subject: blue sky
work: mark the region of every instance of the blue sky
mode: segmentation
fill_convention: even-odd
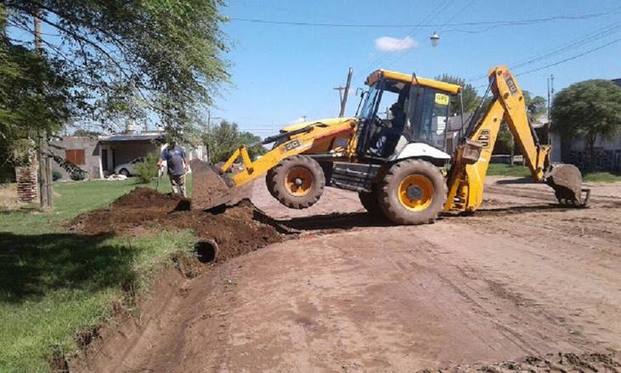
[[[513,73],[527,73],[518,77],[522,88],[546,97],[547,77],[554,73],[557,91],[575,82],[596,78],[610,79],[621,77],[621,5],[620,0],[526,0],[518,1],[458,0],[416,1],[412,0],[386,0],[382,1],[352,0],[281,1],[273,0],[230,0],[222,10],[225,15],[232,18],[223,28],[231,48],[226,58],[231,62],[231,84],[222,86],[211,116],[235,121],[243,128],[262,136],[272,134],[284,125],[304,116],[310,119],[336,116],[338,112],[338,93],[332,88],[344,84],[348,67],[354,68],[353,87],[362,87],[366,75],[377,68],[389,68],[430,78],[446,72],[469,79],[483,76],[491,66],[498,64],[514,65],[535,60],[517,69]],[[331,27],[264,24],[242,21],[238,18],[294,22],[344,24],[412,25],[408,27]],[[450,26],[455,23],[521,20],[592,15],[576,19],[560,19],[521,26]],[[436,30],[441,38],[438,47],[432,47],[428,37]],[[581,55],[585,55],[536,72],[528,71]],[[351,96],[347,114],[354,113],[359,99]],[[377,39],[385,37],[403,40],[395,43],[386,38],[378,50]],[[472,82],[476,87],[487,83],[484,78]],[[558,53],[550,53],[565,45],[565,50]],[[417,26],[421,24],[437,25],[431,27]]]

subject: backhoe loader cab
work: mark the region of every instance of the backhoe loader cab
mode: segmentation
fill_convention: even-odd
[[[357,154],[362,159],[385,161],[392,161],[408,158],[425,158],[436,164],[442,164],[450,159],[446,134],[451,96],[458,94],[461,89],[458,85],[418,77],[414,74],[410,75],[386,70],[378,70],[369,75],[365,83],[370,86],[364,98],[359,115]]]

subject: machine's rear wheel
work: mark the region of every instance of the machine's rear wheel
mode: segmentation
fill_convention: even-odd
[[[374,186],[372,192],[358,192],[360,202],[363,206],[371,215],[382,214],[382,211],[379,204],[378,199],[378,195],[375,187]]]
[[[418,160],[406,160],[395,164],[389,169],[384,178],[379,189],[378,202],[385,216],[392,221],[398,224],[409,224],[407,225],[430,223],[436,219],[446,200],[447,188],[444,178],[438,168],[429,162]]]
[[[272,197],[276,198],[276,195],[272,186],[273,185],[274,173],[273,169],[270,169],[266,174],[265,179],[266,185],[269,192],[272,196]]]
[[[282,204],[290,208],[298,209],[302,209],[310,207],[318,201],[323,191],[325,184],[325,177],[322,169],[318,162],[307,156],[297,155],[285,159],[272,169],[273,173],[266,176],[266,180],[270,193]]]

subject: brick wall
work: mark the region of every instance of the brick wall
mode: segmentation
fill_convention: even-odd
[[[32,165],[28,166],[15,167],[16,176],[18,199],[22,202],[34,202],[38,200],[38,167],[36,162],[32,162]]]

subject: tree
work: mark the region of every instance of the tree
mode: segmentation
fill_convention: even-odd
[[[74,131],[72,136],[91,137],[96,137],[102,135],[102,133],[98,131],[89,130],[83,129],[78,129]]]
[[[5,32],[0,32],[0,151],[2,159],[7,160],[15,165],[21,165],[29,161],[28,153],[32,151],[32,144],[39,134],[56,131],[61,128],[63,122],[69,118],[71,111],[69,106],[70,84],[65,78],[57,73],[57,65],[50,63],[42,56],[22,46],[12,44]],[[5,30],[7,18],[3,16],[5,10],[0,4],[0,30]]]
[[[462,86],[463,109],[464,113],[473,112],[479,104],[480,100],[475,88],[464,79],[459,77],[447,74],[443,74],[435,78],[437,80]],[[450,102],[449,115],[457,115],[461,114],[461,106],[459,99],[455,99]]]
[[[505,155],[509,154],[513,156],[515,151],[515,145],[513,137],[506,123],[502,122],[499,130],[496,142],[493,149],[493,154],[501,154]]]
[[[594,154],[594,145],[598,137],[607,138],[621,132],[621,88],[609,80],[589,80],[574,84],[560,91],[555,98],[551,113],[552,117],[552,129],[560,133],[564,142],[576,137],[582,137],[585,142],[586,165],[590,169]]]
[[[8,89],[0,88],[0,132],[6,144],[28,144],[18,148],[30,151],[33,144],[39,144],[40,154],[42,189],[42,208],[51,205],[51,184],[46,182],[50,159],[45,157],[48,138],[69,119],[99,122],[102,127],[117,128],[130,119],[158,123],[173,137],[182,139],[200,120],[204,107],[211,104],[215,87],[228,78],[227,65],[221,57],[226,48],[219,26],[225,19],[218,12],[224,0],[147,0],[137,1],[115,0],[0,0],[0,29],[2,44],[0,78]],[[33,25],[35,19],[44,25],[45,33]],[[0,153],[15,153],[2,146]],[[24,37],[24,33],[31,33],[34,38]]]
[[[226,161],[237,148],[242,145],[253,145],[248,148],[250,157],[254,158],[265,153],[266,149],[259,143],[261,138],[249,132],[240,131],[237,124],[223,120],[217,125],[210,129],[203,137],[203,142],[208,148],[212,163]]]
[[[514,139],[506,123],[503,122],[499,131],[498,137],[493,152],[495,154],[511,154],[512,160],[516,149]],[[524,101],[527,108],[527,114],[531,122],[533,121],[542,114],[546,112],[546,99],[541,96],[532,97],[529,91],[523,90]]]
[[[547,100],[543,96],[538,96],[532,97],[529,91],[523,90],[524,101],[531,120],[536,118],[540,115],[545,113],[547,108],[546,107]]]
[[[47,32],[43,34],[42,43],[46,60],[57,68],[57,73],[72,83],[71,100],[74,117],[121,125],[127,118],[158,122],[170,132],[179,135],[199,117],[203,106],[211,104],[215,86],[228,78],[227,65],[220,56],[227,50],[219,27],[225,19],[218,12],[223,0],[149,0],[137,1],[115,0],[104,1],[94,0],[0,0],[0,7],[9,11],[7,21],[13,28],[33,34],[32,19],[36,16],[41,20]],[[12,41],[27,47],[31,45],[30,40],[20,40],[16,38]]]

